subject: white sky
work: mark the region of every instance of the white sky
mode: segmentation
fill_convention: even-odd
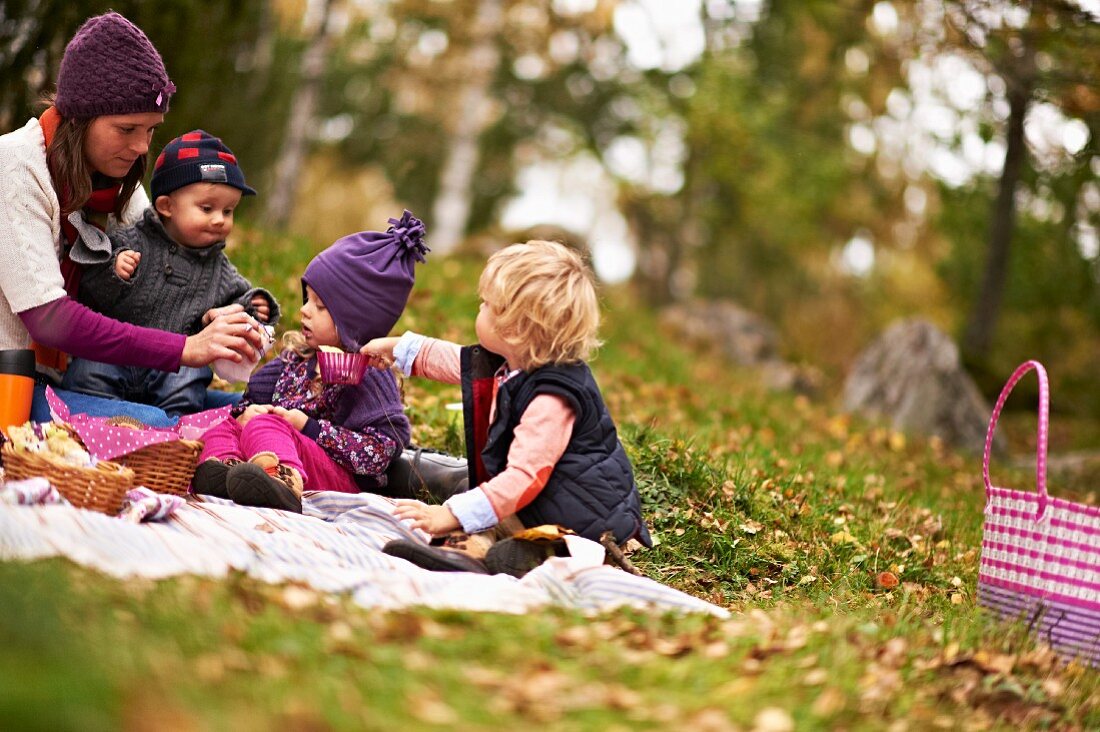
[[[518,179],[519,195],[506,206],[502,218],[503,226],[521,228],[542,223],[558,224],[586,238],[592,251],[593,265],[602,280],[612,282],[626,280],[635,268],[634,244],[627,225],[615,205],[616,193],[614,183],[600,164],[588,154],[576,159],[561,161],[539,161],[521,171]],[[662,68],[671,72],[694,61],[704,49],[703,29],[699,20],[700,0],[632,0],[619,4],[615,11],[614,28],[627,44],[630,62],[640,68]],[[679,188],[678,161],[648,155],[644,145],[633,139],[620,139],[611,147],[608,158],[616,173],[630,179],[643,179],[659,190]],[[592,9],[595,0],[555,0],[555,8],[565,12],[581,12]],[[678,141],[669,139],[661,151],[677,148]]]
[[[528,166],[519,173],[518,186],[522,193],[505,208],[502,224],[506,227],[519,229],[538,224],[553,223],[585,236],[592,252],[593,266],[603,281],[616,282],[628,278],[633,272],[634,256],[626,222],[615,207],[615,188],[613,182],[593,155],[585,154],[560,162],[546,162]]]
[[[675,71],[696,60],[705,48],[705,39],[702,25],[699,21],[701,0],[633,0],[618,5],[615,12],[614,27],[627,44],[630,63],[642,69],[660,67],[667,71]]]

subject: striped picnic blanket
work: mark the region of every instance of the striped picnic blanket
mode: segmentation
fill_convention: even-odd
[[[245,507],[212,498],[186,502],[162,521],[136,523],[59,503],[47,505],[14,505],[0,502],[0,560],[27,560],[60,556],[120,578],[141,577],[157,579],[186,574],[220,577],[237,570],[267,583],[300,582],[322,592],[348,593],[364,607],[392,609],[414,606],[520,613],[551,604],[593,613],[625,606],[662,611],[697,612],[726,617],[728,611],[646,578],[634,576],[584,557],[552,558],[519,580],[506,575],[430,572],[380,552],[386,541],[397,538],[425,541],[427,536],[393,519],[390,499],[370,494],[305,493],[302,516],[276,510]]]

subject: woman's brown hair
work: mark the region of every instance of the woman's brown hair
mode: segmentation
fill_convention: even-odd
[[[62,118],[47,152],[47,163],[64,216],[81,209],[92,195],[92,171],[88,164],[84,151],[84,146],[89,126],[95,118],[72,119]],[[113,214],[120,219],[133,193],[144,178],[147,164],[147,154],[137,159],[121,181],[121,187]],[[43,98],[43,103],[48,106],[53,104],[53,95]]]

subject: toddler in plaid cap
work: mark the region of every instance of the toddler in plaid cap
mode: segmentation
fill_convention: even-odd
[[[135,226],[112,233],[111,260],[85,269],[79,291],[80,301],[105,315],[132,324],[191,335],[200,332],[225,306],[240,305],[261,324],[274,325],[280,316],[279,304],[269,290],[253,287],[230,263],[224,252],[227,237],[232,230],[234,213],[243,195],[256,194],[246,183],[236,157],[220,139],[197,129],[172,140],[156,159],[151,185],[153,204]],[[63,386],[74,391],[155,405],[172,416],[200,411],[213,374],[209,368],[182,367],[177,373],[121,367],[76,358],[66,373]]]

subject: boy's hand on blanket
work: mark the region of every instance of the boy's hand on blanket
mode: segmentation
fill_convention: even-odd
[[[443,535],[460,528],[461,524],[448,507],[441,505],[429,505],[422,502],[410,499],[399,499],[393,514],[399,520],[411,519],[413,527],[435,536]]]
[[[400,339],[396,337],[383,337],[371,340],[360,349],[360,353],[368,356],[368,365],[375,369],[384,370],[390,369],[393,363],[393,355],[395,347]]]
[[[300,432],[305,428],[309,418],[304,412],[298,409],[289,410],[282,407],[275,406],[271,408],[271,413],[281,417],[293,427]]]
[[[132,250],[123,250],[116,256],[114,268],[116,275],[124,281],[130,281],[139,263],[141,256],[139,252]]]

